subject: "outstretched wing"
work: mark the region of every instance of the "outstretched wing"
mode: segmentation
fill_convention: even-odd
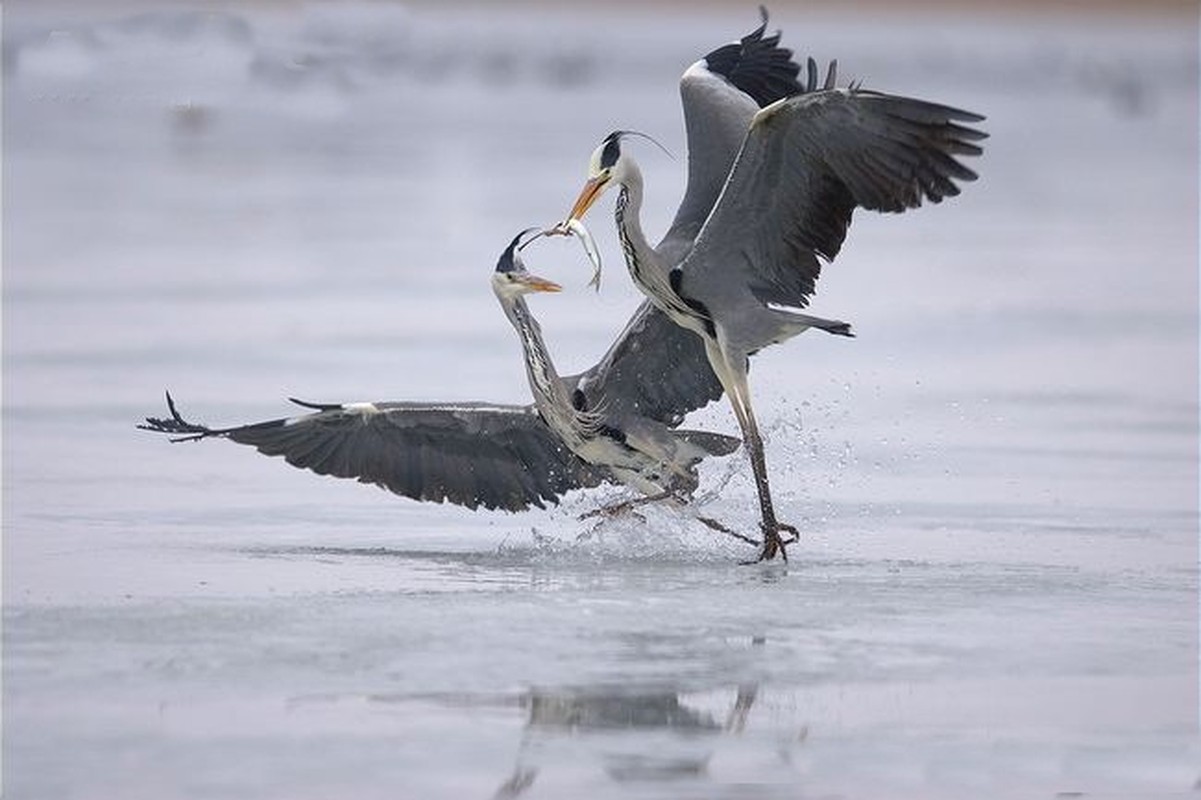
[[[688,180],[686,192],[671,226],[656,249],[669,264],[684,259],[718,199],[758,110],[779,100],[833,86],[837,64],[830,63],[822,87],[818,85],[817,63],[808,59],[806,83],[799,81],[800,66],[792,60],[792,50],[779,46],[780,32],[766,36],[767,12],[761,7],[762,25],[738,41],[719,47],[691,66],[681,78],[680,87],[688,144]],[[709,364],[701,338],[674,323],[648,301],[640,307],[606,355],[587,372],[565,379],[571,389],[578,389],[588,409],[603,403],[609,414],[647,416],[673,427],[680,425],[686,414],[720,398],[723,391]]]
[[[696,236],[718,197],[752,119],[759,108],[805,90],[797,79],[800,68],[792,59],[793,51],[779,46],[780,33],[765,37],[767,12],[761,8],[763,22],[758,28],[737,41],[715,49],[690,67],[681,78],[680,87],[687,136],[688,158],[688,182],[684,197],[674,220],[658,249],[674,263],[680,259]],[[817,65],[810,64],[811,82]]]
[[[983,151],[975,143],[988,135],[963,124],[982,120],[981,115],[924,101],[851,88],[807,93],[777,102],[755,114],[729,180],[682,268],[681,293],[715,307],[746,286],[761,301],[800,308],[806,306],[821,268],[818,257],[832,261],[842,245],[855,207],[896,213],[960,193],[955,181],[973,181],[977,176],[956,157],[978,155]]]
[[[542,508],[571,489],[598,485],[609,477],[576,457],[553,435],[531,406],[492,405],[480,403],[444,404],[401,402],[318,405],[293,401],[318,411],[298,416],[226,428],[210,428],[184,421],[168,394],[171,419],[147,418],[143,429],[175,435],[177,441],[217,437],[252,446],[265,455],[284,457],[289,464],[320,474],[372,483],[417,501],[448,502],[468,507],[520,511],[532,505]]]
[[[632,415],[648,417],[672,427],[679,425],[688,413],[720,398],[723,390],[709,364],[702,340],[694,333],[676,324],[648,301],[644,301],[604,357],[592,368],[581,374],[565,378],[569,391],[581,391],[584,406],[589,409],[602,408],[610,419],[623,419]]]

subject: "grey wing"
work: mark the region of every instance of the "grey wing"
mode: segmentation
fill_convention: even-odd
[[[472,508],[522,510],[532,505],[542,508],[571,489],[599,485],[608,476],[577,458],[553,435],[531,406],[488,405],[479,403],[443,404],[404,402],[319,405],[300,403],[319,411],[293,417],[221,429],[209,428],[182,420],[168,395],[172,419],[149,418],[141,428],[179,436],[178,441],[217,437],[252,446],[265,455],[282,456],[289,464],[321,474],[371,483],[415,500],[452,503]]]
[[[671,226],[659,245],[660,251],[674,263],[684,256],[720,194],[752,118],[759,108],[804,90],[797,78],[800,68],[792,59],[792,51],[779,46],[780,33],[765,37],[767,18],[764,10],[763,24],[740,40],[715,49],[690,67],[681,78],[680,89],[687,137],[688,159],[688,181],[684,197]]]
[[[761,302],[805,308],[821,268],[819,257],[831,261],[840,250],[855,207],[896,213],[960,193],[955,181],[973,181],[977,176],[956,157],[978,155],[983,151],[974,143],[987,137],[983,132],[959,123],[982,121],[981,115],[929,102],[862,90],[827,90],[788,98],[756,113],[728,182],[681,270],[680,293],[714,307],[746,289]]]
[[[648,301],[644,301],[604,357],[586,372],[564,379],[573,395],[573,401],[580,410],[602,408],[610,419],[621,420],[632,415],[649,417],[672,427],[679,425],[688,413],[720,398],[723,390],[710,366],[700,337],[675,323]]]

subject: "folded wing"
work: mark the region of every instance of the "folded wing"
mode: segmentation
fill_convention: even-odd
[[[720,398],[723,390],[708,362],[702,340],[692,332],[676,324],[648,301],[644,301],[610,349],[595,366],[583,373],[565,378],[570,391],[582,391],[585,408],[603,408],[611,418],[648,417],[671,427],[679,426],[686,414]]]

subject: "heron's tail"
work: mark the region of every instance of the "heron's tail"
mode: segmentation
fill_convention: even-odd
[[[849,323],[838,320],[830,320],[814,316],[803,312],[800,308],[773,302],[769,302],[766,307],[771,311],[776,312],[776,318],[783,324],[792,329],[792,336],[808,328],[817,328],[832,334],[850,337],[855,336]]]
[[[816,324],[812,325],[831,334],[854,338],[856,334],[853,331],[850,323],[837,320],[832,321],[819,319],[815,318]]]

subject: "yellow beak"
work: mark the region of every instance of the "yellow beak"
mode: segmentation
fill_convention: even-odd
[[[590,178],[586,182],[569,214],[568,221],[581,219],[598,198],[608,182],[608,178]]]
[[[528,275],[523,280],[524,285],[532,291],[543,292],[560,292],[563,288],[558,284],[535,275]]]

